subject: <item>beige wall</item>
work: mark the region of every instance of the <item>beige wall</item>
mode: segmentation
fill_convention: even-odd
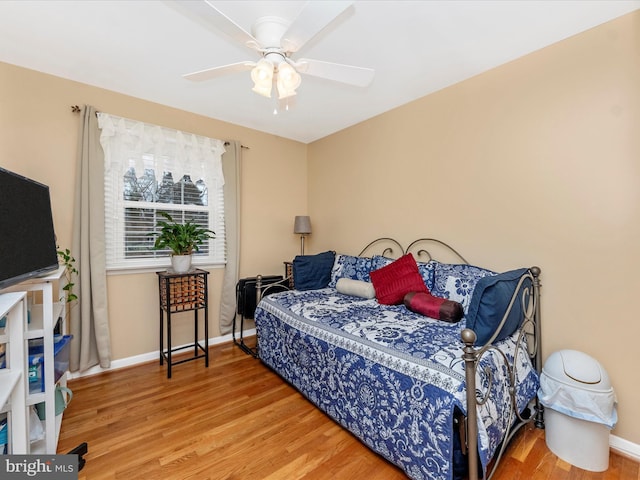
[[[501,270],[536,264],[542,268],[543,357],[556,350],[568,348],[584,351],[599,360],[610,374],[619,399],[619,424],[613,433],[632,442],[640,444],[640,419],[635,410],[640,403],[640,384],[633,341],[640,337],[640,321],[633,305],[640,288],[640,34],[640,11],[626,16],[316,142],[309,146],[309,212],[315,224],[309,247],[313,252],[330,248],[353,253],[376,236],[393,236],[405,244],[420,236],[434,236],[452,244],[473,263]]]
[[[60,246],[70,246],[71,239],[77,134],[80,116],[71,112],[70,105],[93,105],[99,110],[117,115],[225,140],[234,138],[250,148],[243,150],[242,199],[241,276],[283,273],[282,261],[293,257],[299,247],[298,238],[291,233],[294,215],[306,214],[307,198],[306,193],[306,145],[116,93],[6,64],[0,63],[0,166],[37,180],[50,186],[54,213],[54,221]],[[157,276],[150,273],[108,276],[108,292],[113,359],[121,359],[158,350]],[[210,276],[210,327],[212,336],[219,335],[218,309],[222,270],[215,268]],[[186,321],[175,323],[174,343],[187,342],[193,326],[190,315]]]

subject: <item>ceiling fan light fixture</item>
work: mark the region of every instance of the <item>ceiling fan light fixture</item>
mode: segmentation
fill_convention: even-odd
[[[251,77],[254,84],[253,91],[270,99],[273,81],[274,69],[273,63],[265,59],[261,59],[251,71]]]
[[[280,100],[291,96],[296,95],[296,89],[301,85],[301,78],[297,71],[292,66],[284,62],[278,66],[277,79],[276,84]]]
[[[211,25],[234,40],[256,51],[262,58],[256,64],[252,61],[238,62],[195,72],[183,76],[189,80],[200,81],[211,79],[228,73],[251,70],[251,77],[254,83],[253,91],[265,97],[270,98],[275,85],[279,99],[295,98],[297,89],[301,83],[300,73],[363,88],[369,86],[375,73],[372,69],[310,59],[300,59],[296,62],[291,58],[306,44],[340,16],[347,9],[353,4],[353,0],[325,1],[308,1],[292,22],[275,16],[258,17],[249,33],[216,7],[211,0],[197,1],[183,3],[198,16],[204,16]]]

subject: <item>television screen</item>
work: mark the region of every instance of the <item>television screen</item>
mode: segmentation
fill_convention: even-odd
[[[0,167],[0,290],[29,278],[45,274],[58,268],[58,261],[49,190],[48,186],[4,169]]]

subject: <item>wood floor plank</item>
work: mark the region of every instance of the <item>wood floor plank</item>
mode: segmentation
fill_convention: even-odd
[[[298,392],[258,360],[246,355],[231,343],[211,347],[209,369],[200,361],[190,362],[173,367],[173,379],[166,379],[166,368],[154,362],[68,381],[75,395],[65,413],[58,448],[58,453],[65,453],[83,441],[89,445],[85,468],[79,473],[79,480],[300,480],[350,480],[356,478],[371,480],[398,480],[407,478],[401,470],[370,450],[349,433],[316,408]],[[586,472],[563,461],[549,451],[544,440],[544,431],[529,426],[520,431],[507,448],[493,480],[640,480],[639,464],[612,453],[609,471],[600,473]]]

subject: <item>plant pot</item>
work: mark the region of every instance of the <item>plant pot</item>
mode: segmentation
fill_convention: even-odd
[[[172,255],[171,258],[172,268],[173,272],[179,274],[186,273],[190,271],[191,267],[192,255]]]

